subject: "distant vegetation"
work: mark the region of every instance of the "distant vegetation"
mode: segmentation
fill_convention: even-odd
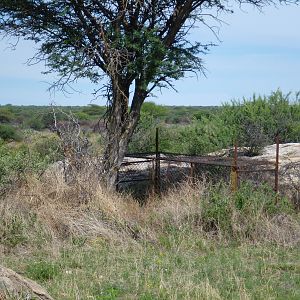
[[[252,99],[244,99],[240,101],[234,100],[219,107],[209,107],[205,108],[195,107],[159,107],[155,111],[152,105],[147,104],[142,112],[141,120],[129,146],[129,150],[133,152],[138,151],[155,151],[155,127],[160,127],[160,150],[179,153],[196,154],[204,154],[213,151],[231,146],[236,142],[241,146],[249,146],[249,155],[254,155],[258,154],[261,148],[270,143],[274,143],[275,136],[278,134],[282,143],[289,142],[300,142],[300,100],[298,94],[293,95],[291,94],[285,95],[280,91],[276,91],[267,97],[257,96],[254,95]],[[181,116],[181,122],[169,122],[172,116],[177,120],[177,116]],[[156,116],[152,111],[161,112]]]
[[[44,106],[16,106],[8,104],[0,106],[0,124],[4,123],[18,126],[24,128],[30,128],[38,130],[42,130],[50,127],[53,122],[53,118],[52,107]],[[187,124],[191,122],[194,117],[204,112],[213,111],[219,108],[218,107],[186,106],[166,106],[158,105],[153,102],[145,102],[142,109],[143,114],[151,115],[154,119],[167,124]],[[59,109],[67,113],[72,112],[81,122],[90,121],[90,125],[93,125],[93,122],[104,118],[106,109],[106,106],[99,106],[95,104],[91,104],[87,106],[56,107],[57,112],[56,113],[58,120],[62,120],[65,118],[63,114],[59,113]]]
[[[160,127],[160,151],[193,154],[203,154],[230,146],[235,142],[242,146],[249,146],[249,155],[259,154],[260,148],[269,143],[273,143],[276,135],[280,136],[281,142],[300,142],[300,109],[299,94],[284,94],[279,90],[268,96],[253,96],[252,99],[234,100],[219,107],[183,106],[164,106],[149,102],[144,103],[139,123],[129,145],[129,152],[146,152],[155,150],[155,128]],[[21,141],[24,129],[30,129],[41,131],[53,128],[53,115],[51,107],[37,106],[19,106],[5,105],[0,107],[0,138],[6,141],[14,140]],[[93,131],[102,131],[97,126],[105,117],[105,107],[94,104],[82,107],[78,106],[72,107],[58,107],[56,114],[57,121],[63,121],[67,118],[61,111],[68,113],[72,112],[87,133],[91,135]]]

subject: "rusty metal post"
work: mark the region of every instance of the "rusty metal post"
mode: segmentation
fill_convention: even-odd
[[[116,192],[119,192],[120,188],[119,190],[119,169],[117,172],[116,185]]]
[[[194,178],[195,174],[194,175],[195,171],[195,165],[194,163],[190,163],[190,175],[191,183],[193,183],[194,185],[195,181],[195,176]]]
[[[231,190],[232,192],[236,192],[238,188],[238,156],[237,143],[235,143],[234,148],[234,155],[233,162],[231,170]]]
[[[277,194],[279,191],[279,135],[277,135],[276,138],[276,152],[275,169],[275,181],[274,190]]]
[[[156,144],[155,167],[155,190],[156,194],[160,194],[160,160],[159,143],[159,130],[160,129],[156,128]]]
[[[170,171],[170,167],[171,163],[169,160],[168,162],[166,174],[166,181],[169,185],[170,181],[170,176],[171,178],[170,174],[171,172]]]
[[[151,189],[151,195],[155,195],[155,173],[156,165],[155,163],[156,159],[152,159],[152,168],[150,173]]]

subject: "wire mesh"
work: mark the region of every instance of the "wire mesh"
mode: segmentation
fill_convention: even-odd
[[[120,169],[118,173],[117,186],[117,190],[121,192],[126,192],[130,193],[137,198],[141,198],[147,196],[151,192],[153,192],[154,170],[154,159],[150,158],[126,157],[124,162],[122,164]]]
[[[161,193],[188,180],[192,182],[204,179],[212,183],[216,183],[222,181],[229,183],[232,179],[232,171],[236,169],[238,178],[237,184],[243,181],[249,181],[256,185],[267,183],[274,186],[275,164],[271,162],[240,157],[200,156],[194,156],[182,154],[168,153],[163,153],[138,153],[127,156],[119,172],[118,189],[124,191],[128,191],[137,196],[141,197],[149,195],[149,193]]]
[[[289,162],[283,166],[280,170],[279,175],[281,179],[281,189],[285,191],[285,193],[293,202],[296,208],[300,209],[300,162],[294,161],[293,162]]]

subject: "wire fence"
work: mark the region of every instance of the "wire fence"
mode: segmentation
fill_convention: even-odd
[[[255,185],[266,183],[273,185],[275,191],[278,192],[279,180],[279,138],[277,138],[276,151],[274,154],[274,163],[267,160],[250,159],[238,155],[238,147],[235,145],[232,157],[221,157],[216,155],[208,156],[195,156],[183,154],[163,152],[158,151],[158,141],[157,143],[156,152],[128,154],[125,159],[119,171],[118,177],[117,188],[120,191],[128,191],[138,197],[144,197],[150,194],[160,194],[170,188],[180,184],[184,181],[194,182],[203,178],[213,183],[218,182],[222,180],[231,184],[231,190],[236,191],[241,181],[250,181]]]

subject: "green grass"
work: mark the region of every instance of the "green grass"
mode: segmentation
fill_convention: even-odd
[[[11,257],[1,258],[0,262],[24,272],[26,276],[36,280],[46,287],[54,299],[95,299],[99,300],[114,299],[300,299],[300,256],[299,249],[282,247],[271,245],[233,244],[229,245],[219,244],[215,241],[202,239],[196,235],[164,237],[170,239],[169,243],[152,244],[146,243],[129,245],[108,243],[97,239],[92,243],[82,247],[74,246],[62,249],[55,258],[46,255],[41,259],[41,254],[29,258],[17,259]]]
[[[143,300],[162,299],[300,299],[300,258],[299,243],[300,239],[299,214],[293,210],[286,198],[279,198],[268,186],[252,187],[248,184],[242,185],[237,193],[232,194],[227,185],[212,185],[183,186],[179,189],[171,191],[160,199],[150,198],[146,205],[140,207],[133,199],[117,194],[109,194],[105,191],[90,184],[90,202],[80,205],[73,202],[78,190],[62,185],[57,187],[55,198],[47,196],[49,192],[44,182],[33,181],[25,186],[23,192],[0,201],[0,209],[2,220],[0,224],[0,264],[40,283],[55,300],[88,300],[139,299]],[[39,195],[39,202],[32,197],[27,198],[23,195]]]

